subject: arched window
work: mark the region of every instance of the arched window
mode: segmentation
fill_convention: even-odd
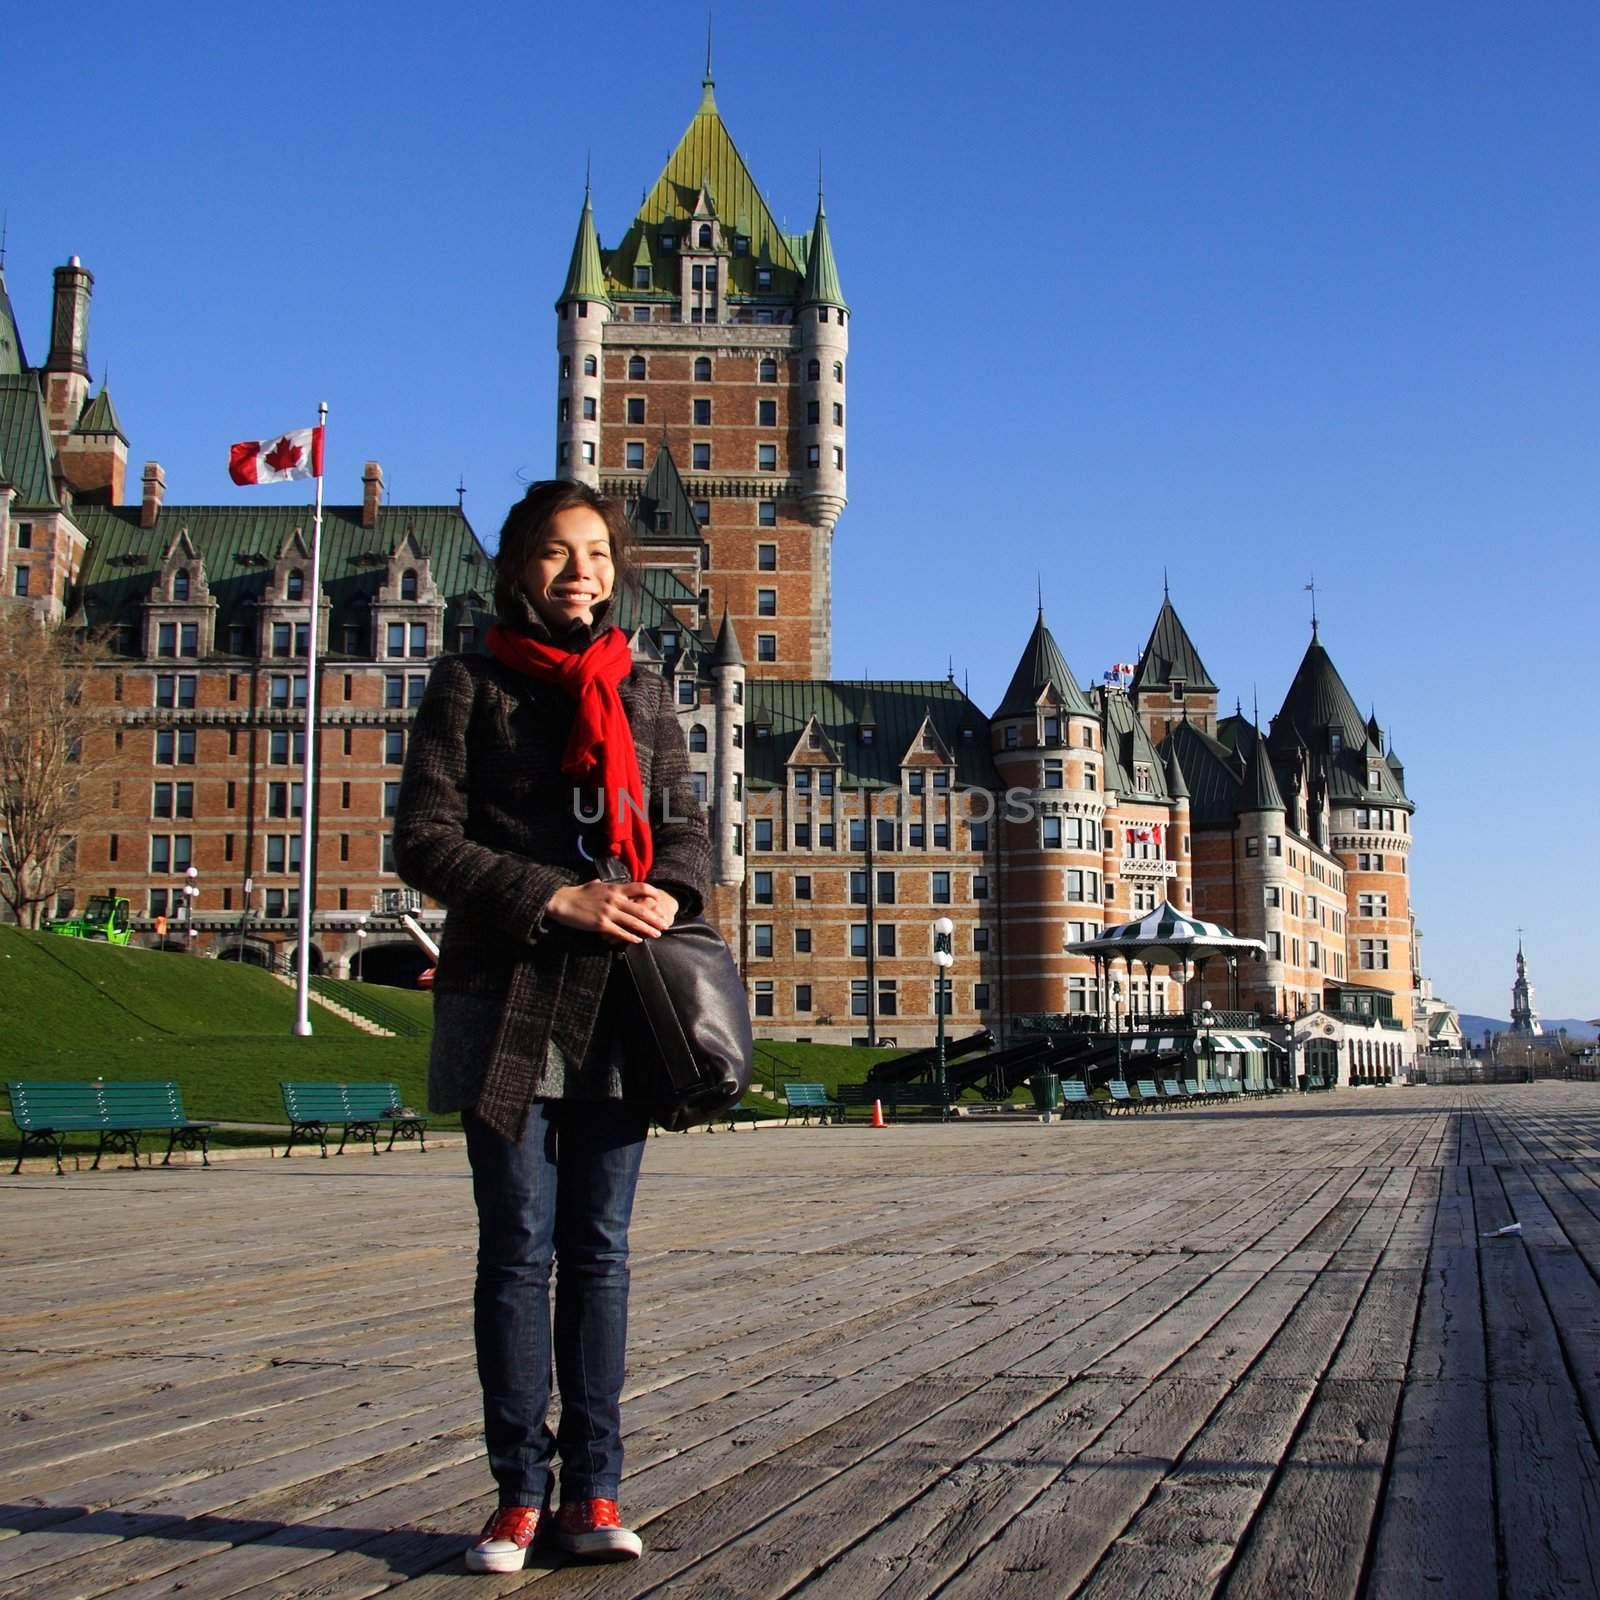
[[[401,580],[401,599],[407,601],[415,601],[418,597],[418,580],[416,571],[407,569],[403,574]]]
[[[713,243],[713,231],[710,224],[701,224],[698,230],[697,238],[699,247],[704,248],[711,248]]]
[[[809,381],[816,381],[820,380],[821,366],[819,359],[812,358],[808,363],[807,376]]]
[[[777,363],[774,358],[766,357],[761,360],[759,366],[759,381],[765,383],[776,383],[778,379]]]
[[[710,358],[702,356],[696,359],[694,363],[694,382],[709,382],[712,378],[712,363]]]
[[[190,597],[190,575],[188,569],[179,569],[174,573],[173,584],[173,600],[178,601],[187,601]]]
[[[627,373],[630,380],[643,380],[646,376],[646,361],[644,357],[639,355],[635,355],[629,358]]]
[[[697,724],[691,726],[688,737],[688,748],[691,753],[705,753],[707,749],[707,733],[703,725]]]
[[[287,574],[285,594],[287,599],[293,601],[298,601],[304,598],[304,575],[300,569],[293,569]]]
[[[597,358],[592,354],[584,356],[583,369],[584,376],[597,376]]]
[[[843,363],[836,360],[833,364],[833,378],[836,383],[842,383],[844,375]]]

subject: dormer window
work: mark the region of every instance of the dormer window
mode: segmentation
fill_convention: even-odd
[[[874,742],[875,729],[869,726],[860,728],[860,740],[863,745],[870,745]]]
[[[936,734],[930,729],[923,732],[921,743],[924,750],[935,750],[937,746]]]
[[[809,750],[820,751],[823,747],[821,732],[814,727],[809,731],[807,745]]]
[[[1135,786],[1138,792],[1146,794],[1150,793],[1152,788],[1152,778],[1150,768],[1144,765],[1135,765]]]
[[[1342,734],[1337,731],[1329,730],[1329,748],[1331,753],[1336,754],[1340,753],[1343,747]]]
[[[1171,694],[1174,701],[1181,702],[1185,699],[1185,682],[1179,678],[1171,681]]]
[[[710,224],[701,224],[698,229],[697,236],[698,248],[709,249],[713,247],[713,230]]]
[[[301,601],[304,597],[304,575],[300,569],[291,569],[287,575],[285,589],[286,599],[290,601]]]
[[[758,267],[755,276],[756,290],[761,291],[770,291],[772,287],[772,269],[768,267]]]
[[[748,254],[750,241],[747,235],[735,234],[733,241],[733,255],[742,257]]]
[[[1043,720],[1043,736],[1046,743],[1054,744],[1060,741],[1060,721],[1059,716],[1047,715]]]
[[[403,601],[415,601],[418,597],[418,579],[415,570],[408,570],[403,573],[401,580],[400,594]]]
[[[172,593],[174,601],[187,601],[190,597],[190,577],[188,569],[179,569],[174,573]]]
[[[642,265],[633,267],[633,288],[647,290],[651,288],[651,267]]]
[[[669,232],[661,232],[658,236],[658,244],[660,249],[665,252],[675,251],[677,244],[677,237],[675,233]]]

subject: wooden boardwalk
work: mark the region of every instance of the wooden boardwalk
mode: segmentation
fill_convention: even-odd
[[[459,1552],[488,1509],[468,1326],[472,1222],[460,1150],[22,1178],[0,1180],[6,1274],[0,1326],[6,1416],[0,1462],[0,1591],[11,1600],[365,1596],[404,1584],[405,1600],[500,1594],[531,1585],[539,1597],[1008,1597],[1593,1596],[1600,1586],[1600,1086],[1544,1084],[1524,1088],[1392,1089],[1086,1124],[768,1130],[652,1140],[636,1217],[625,1507],[647,1540],[644,1560],[620,1569],[534,1563],[516,1578],[467,1576]],[[1482,1237],[1515,1220],[1521,1236]]]

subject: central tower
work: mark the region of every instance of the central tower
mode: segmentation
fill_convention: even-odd
[[[558,360],[556,471],[637,505],[657,455],[666,448],[693,506],[702,539],[697,584],[703,626],[727,614],[745,647],[750,677],[827,677],[831,650],[831,549],[834,526],[846,500],[845,408],[849,310],[842,297],[820,184],[812,229],[794,236],[781,231],[717,110],[709,64],[699,108],[630,225],[610,250],[601,245],[587,191],[565,284],[556,303]]]

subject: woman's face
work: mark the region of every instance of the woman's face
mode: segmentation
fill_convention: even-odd
[[[525,582],[536,612],[548,624],[559,631],[575,621],[592,622],[594,608],[612,595],[615,579],[610,535],[604,520],[588,506],[568,507],[550,519],[530,563]]]

